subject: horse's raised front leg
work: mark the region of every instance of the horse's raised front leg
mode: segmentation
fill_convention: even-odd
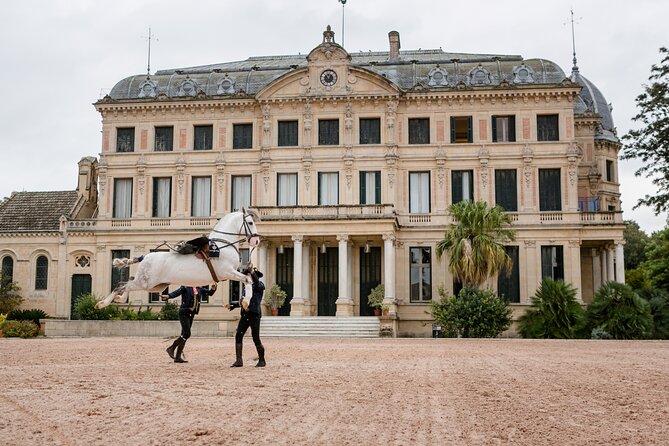
[[[122,287],[118,287],[110,293],[106,298],[96,303],[95,307],[96,309],[100,309],[109,306],[116,298],[119,292],[122,291]]]

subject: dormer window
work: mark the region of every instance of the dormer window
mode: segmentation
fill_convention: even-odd
[[[479,65],[479,66],[471,70],[469,74],[470,84],[473,85],[487,85],[491,84],[491,77],[490,72],[486,69]]]
[[[435,86],[448,86],[448,75],[446,70],[437,66],[437,67],[432,69],[428,74],[428,86],[434,87]]]
[[[513,67],[513,82],[519,84],[534,83],[534,73],[532,69],[528,66],[523,63],[519,66]]]

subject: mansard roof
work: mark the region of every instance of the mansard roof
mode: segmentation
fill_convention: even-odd
[[[78,200],[78,191],[47,191],[45,192],[13,192],[10,197],[0,204],[0,232],[36,232],[55,231],[59,230],[59,220],[62,215],[69,216]]]

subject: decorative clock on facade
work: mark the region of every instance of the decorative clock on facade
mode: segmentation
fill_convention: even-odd
[[[327,87],[333,86],[337,81],[337,73],[331,70],[326,70],[321,73],[320,80],[323,85]]]

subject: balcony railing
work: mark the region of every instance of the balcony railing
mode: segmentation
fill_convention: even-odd
[[[302,206],[280,207],[255,207],[254,209],[258,211],[262,220],[270,221],[289,220],[318,220],[347,219],[380,219],[395,218],[395,214],[393,205],[385,204],[373,205],[350,205],[328,206]]]

